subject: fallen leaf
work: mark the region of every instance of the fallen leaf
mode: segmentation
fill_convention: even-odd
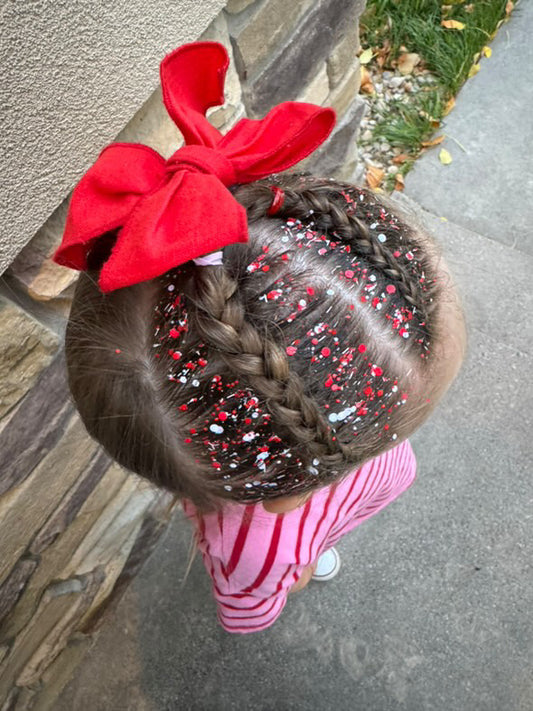
[[[470,69],[468,74],[468,78],[470,78],[474,76],[478,73],[480,69],[480,65],[478,64],[473,64]]]
[[[511,1],[513,0],[509,0],[507,1],[505,11],[507,16],[509,16],[514,8],[514,2]]]
[[[464,11],[470,14],[472,14],[473,13],[475,8],[473,3],[466,5],[463,7]]]
[[[442,148],[439,153],[439,159],[441,163],[445,165],[449,165],[452,161],[452,157],[451,155],[446,149]]]
[[[446,105],[443,112],[443,116],[445,116],[449,114],[454,107],[455,105],[455,98],[451,97],[446,104]]]
[[[484,46],[482,49],[482,53],[485,57],[490,58],[492,55],[492,49],[488,46]]]
[[[385,175],[384,170],[373,166],[370,166],[367,171],[366,176],[366,181],[369,186],[374,189],[380,187],[381,184]]]
[[[427,141],[424,141],[420,144],[424,147],[430,147],[438,145],[444,140],[445,136],[444,134],[441,135],[436,137],[432,139]]]
[[[416,53],[406,53],[399,56],[398,61],[398,69],[402,75],[407,75],[412,73],[415,67],[419,64],[420,60],[420,56]]]
[[[371,78],[370,74],[367,69],[363,66],[361,67],[360,88],[360,92],[366,94],[371,94],[375,93],[375,88]]]
[[[371,48],[366,48],[359,56],[359,60],[361,65],[365,65],[369,63],[371,60],[373,56],[373,52]]]
[[[459,21],[455,20],[442,20],[441,25],[446,28],[449,29],[463,30],[465,28],[465,24]]]
[[[392,159],[392,163],[396,165],[399,165],[412,158],[410,157],[412,156],[403,153],[396,156]]]
[[[440,125],[440,121],[432,116],[428,113],[425,111],[421,110],[418,112],[420,116],[430,122],[431,126],[434,128],[438,128]]]
[[[399,173],[395,175],[395,184],[394,189],[397,191],[401,192],[403,191],[405,186],[404,177],[402,174]]]

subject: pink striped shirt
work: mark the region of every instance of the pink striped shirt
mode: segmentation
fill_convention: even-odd
[[[229,632],[246,633],[263,630],[273,624],[284,608],[289,590],[299,579],[306,567],[317,559],[321,553],[335,544],[342,536],[386,506],[410,486],[415,477],[416,461],[408,440],[365,464],[337,483],[318,490],[303,506],[283,514],[268,513],[261,503],[249,504],[228,503],[223,512],[200,516],[190,500],[183,500],[184,512],[196,525],[199,547],[208,573],[211,577],[221,625]]]

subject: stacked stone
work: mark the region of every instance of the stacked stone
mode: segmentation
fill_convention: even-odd
[[[358,95],[360,80],[360,66],[356,55],[359,50],[359,18],[364,8],[364,0],[300,0],[294,3],[283,0],[229,0],[226,9],[227,22],[236,66],[242,87],[242,100],[249,118],[260,118],[274,105],[282,101],[305,101],[335,108],[338,117],[337,124],[327,143],[299,168],[348,180],[353,178],[357,161],[356,137],[366,105]]]
[[[0,562],[0,709],[49,709],[83,656],[96,629],[155,545],[176,504],[175,498],[116,466],[85,432],[69,396],[61,345],[77,273],[54,265],[50,258],[61,240],[68,201],[63,202],[5,272],[0,289],[0,531],[2,550]],[[353,177],[356,160],[355,139],[364,106],[359,98],[358,19],[364,4],[361,0],[301,0],[295,4],[275,0],[230,0],[225,10],[217,16],[201,38],[221,41],[230,51],[232,61],[226,82],[226,104],[210,110],[210,121],[224,132],[244,116],[259,118],[280,100],[301,100],[335,107],[339,122],[326,147],[299,167],[345,178]],[[182,144],[179,134],[165,111],[158,88],[115,140],[147,143],[167,158]]]

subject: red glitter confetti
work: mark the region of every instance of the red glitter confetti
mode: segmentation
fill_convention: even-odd
[[[373,394],[373,389],[369,386],[367,386],[363,391],[366,396],[369,396]]]
[[[179,406],[179,410],[182,411],[187,411],[188,407],[187,404],[183,404]]]
[[[287,253],[283,254],[281,258],[282,258],[283,261],[288,261],[289,257]]]
[[[222,411],[220,413],[219,411],[218,418],[219,420],[223,421],[227,420],[228,416],[228,415],[226,412]]]
[[[265,265],[262,267],[262,271],[264,272],[268,272],[270,268],[270,266],[269,265]]]
[[[205,367],[207,364],[207,360],[203,358],[199,358],[198,361],[199,366],[201,367]]]
[[[117,349],[119,348],[115,349],[115,353],[118,354],[122,353],[121,352],[121,349]]]
[[[383,373],[383,371],[381,367],[377,366],[373,366],[372,369],[372,374],[376,376],[381,376]]]
[[[325,357],[327,357],[329,356],[331,352],[330,348],[326,347],[325,347],[321,349],[321,355]]]
[[[287,355],[292,356],[296,354],[297,350],[297,348],[293,346],[288,346],[286,349],[286,351]]]
[[[365,353],[367,349],[366,346],[367,345],[361,344],[358,347],[358,351],[361,353]]]
[[[173,328],[169,330],[169,336],[172,338],[176,338],[179,336],[179,332],[177,329]]]
[[[393,285],[387,285],[386,288],[387,293],[392,294],[394,294],[396,291],[396,287]]]
[[[354,277],[354,272],[351,270],[346,270],[345,273],[346,278],[351,279]]]
[[[325,387],[329,388],[330,387],[333,385],[333,378],[330,376],[329,375],[325,382]]]
[[[313,287],[308,287],[307,286],[306,291],[309,296],[313,296],[315,293],[315,291]]]
[[[192,439],[190,438],[186,438],[185,437],[184,441],[187,445],[188,444],[192,442]]]

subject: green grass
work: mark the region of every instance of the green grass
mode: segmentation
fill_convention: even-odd
[[[372,48],[379,54],[384,47],[388,47],[384,69],[394,69],[396,59],[405,51],[418,53],[423,61],[420,66],[430,71],[436,82],[413,94],[409,103],[400,100],[388,104],[382,119],[373,130],[373,139],[384,140],[413,157],[400,166],[399,172],[405,176],[422,149],[422,142],[429,138],[445,114],[447,102],[455,95],[468,77],[473,65],[478,62],[483,47],[489,43],[506,13],[507,0],[450,0],[442,2],[438,0],[368,0],[366,9],[361,19],[361,43],[363,48]],[[447,29],[440,24],[444,20],[455,20],[464,24],[464,29]],[[385,187],[393,188],[394,178],[389,176]]]
[[[443,10],[444,5],[438,0],[368,0],[367,8],[361,20],[361,32],[364,46],[380,47],[387,37],[391,44],[390,59],[398,58],[400,47],[405,46],[409,52],[417,52],[423,59],[427,68],[438,78],[440,85],[453,96],[465,81],[478,53],[490,40],[505,15],[507,0],[476,0],[468,2],[453,0],[448,3],[449,10]],[[447,29],[441,26],[441,21],[451,19],[464,23],[464,30]]]
[[[417,103],[408,104],[400,100],[389,102],[383,121],[377,124],[373,133],[373,138],[387,141],[390,145],[409,149],[409,152],[417,149],[423,141],[427,139],[435,130],[434,121],[440,121],[444,110],[444,100],[442,91],[437,87],[424,92],[420,92]]]

